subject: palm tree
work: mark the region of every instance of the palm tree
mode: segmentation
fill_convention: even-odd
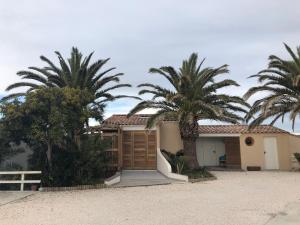
[[[95,97],[93,104],[102,108],[105,103],[111,101],[121,98],[132,96],[120,95],[112,95],[109,91],[123,87],[132,87],[128,84],[117,84],[107,87],[108,84],[115,83],[119,83],[119,77],[125,74],[121,73],[117,73],[109,76],[107,74],[115,69],[115,67],[100,71],[106,63],[110,60],[109,58],[90,63],[93,53],[93,52],[84,58],[77,48],[73,47],[71,51],[71,57],[66,61],[59,52],[55,52],[58,58],[59,64],[58,66],[43,55],[39,58],[48,65],[42,68],[34,67],[30,67],[26,70],[19,71],[17,75],[21,76],[21,79],[25,79],[27,81],[15,83],[7,87],[6,91],[21,87],[28,87],[27,92],[14,93],[7,96],[1,100],[5,100],[23,96],[30,92],[41,88],[50,87],[61,87],[59,88],[68,87],[77,88],[90,91]]]
[[[191,170],[199,166],[196,157],[196,140],[199,136],[198,126],[198,121],[206,119],[231,123],[237,123],[243,119],[237,112],[247,113],[243,106],[247,106],[243,99],[235,96],[230,96],[225,94],[219,93],[219,89],[230,86],[239,86],[235,81],[228,79],[220,81],[215,80],[217,76],[229,73],[227,64],[217,68],[202,68],[203,60],[197,65],[198,56],[194,52],[188,60],[184,60],[180,69],[177,72],[172,66],[164,66],[159,68],[151,68],[149,72],[160,75],[167,79],[171,85],[173,89],[168,89],[161,86],[149,83],[145,83],[138,86],[145,88],[139,92],[140,95],[145,94],[153,94],[153,99],[141,101],[128,113],[128,117],[144,109],[149,108],[157,109],[157,112],[150,117],[147,124],[148,128],[152,127],[157,120],[170,117],[179,121],[180,134],[183,141],[183,146],[188,166]]]
[[[104,108],[107,102],[113,101],[117,99],[126,97],[135,98],[135,97],[124,95],[114,95],[110,93],[113,90],[124,87],[132,87],[128,84],[119,84],[120,76],[125,75],[122,73],[118,73],[111,75],[107,74],[115,69],[115,67],[100,71],[109,60],[109,58],[90,63],[93,53],[90,53],[87,57],[83,57],[77,48],[73,47],[71,51],[71,57],[65,60],[60,53],[56,51],[55,53],[58,57],[59,65],[56,65],[43,55],[39,58],[48,65],[42,68],[36,67],[29,67],[28,70],[21,70],[17,74],[27,81],[15,83],[7,87],[7,91],[22,87],[28,87],[28,90],[24,92],[14,93],[2,98],[3,101],[27,95],[28,93],[45,88],[66,88],[64,87],[74,88],[90,92],[88,93],[95,97],[87,104],[81,106],[84,108],[90,108],[95,119],[101,120]],[[79,147],[80,145],[80,135],[85,131],[79,128],[78,129],[70,131],[72,138]],[[49,162],[49,166],[51,167],[51,156],[52,148],[50,139],[47,139],[48,147],[47,154]],[[88,128],[88,120],[84,122]]]
[[[256,114],[258,114],[256,118],[251,121],[250,125],[255,126],[262,123],[267,119],[271,119],[270,125],[273,125],[277,120],[281,118],[282,122],[287,114],[292,122],[292,127],[294,130],[295,120],[300,114],[300,47],[297,47],[297,51],[295,54],[288,45],[284,44],[287,51],[292,58],[288,60],[284,60],[274,55],[269,56],[269,63],[268,68],[261,71],[256,75],[250,76],[251,77],[257,77],[259,82],[263,84],[262,85],[250,88],[244,96],[245,100],[258,93],[267,93],[265,97],[255,101],[246,117],[247,122],[251,120]]]

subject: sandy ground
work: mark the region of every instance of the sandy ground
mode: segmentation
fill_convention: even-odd
[[[275,217],[268,222],[267,225],[299,225],[300,223],[300,201],[292,203],[291,203],[286,206],[284,210],[284,211],[281,212]]]
[[[80,191],[66,192],[39,193],[8,205],[0,206],[0,224],[19,225],[42,225],[46,224],[53,225],[110,225],[114,224],[127,225],[140,225],[144,224],[151,225],[177,225],[191,224],[206,225],[263,225],[273,217],[282,211],[288,203],[294,202],[300,199],[300,173],[290,172],[216,172],[218,180],[191,184],[176,184],[147,187],[136,187]]]
[[[3,191],[1,192],[0,190],[0,206],[3,205],[7,204],[11,202],[16,201],[20,199],[24,198],[36,192],[19,192]],[[1,225],[1,220],[0,223]]]

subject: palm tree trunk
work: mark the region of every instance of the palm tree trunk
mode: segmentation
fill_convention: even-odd
[[[48,139],[47,144],[47,158],[49,170],[50,172],[52,169],[52,148],[51,144],[50,139]]]
[[[184,154],[186,157],[186,161],[188,168],[192,170],[198,168],[199,166],[197,159],[196,150],[196,141],[199,135],[198,126],[199,126],[197,120],[194,120],[192,123],[182,122],[179,123],[181,137],[183,141],[183,146]]]
[[[73,134],[73,139],[79,150],[81,150],[81,130],[79,129],[75,129],[74,133],[73,131],[74,136]]]
[[[196,150],[196,141],[195,139],[187,138],[183,138],[183,146],[184,154],[186,158],[186,161],[188,168],[192,170],[198,168],[199,166],[197,159]]]

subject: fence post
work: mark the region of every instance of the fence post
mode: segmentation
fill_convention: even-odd
[[[25,175],[23,172],[21,175],[21,182],[20,191],[24,191],[24,185]]]

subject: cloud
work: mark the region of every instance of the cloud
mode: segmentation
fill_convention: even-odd
[[[219,66],[226,63],[230,65],[230,78],[237,80],[241,86],[233,90],[223,90],[227,93],[242,95],[250,86],[257,85],[256,80],[246,78],[266,67],[268,55],[273,54],[288,57],[281,42],[286,42],[293,47],[299,45],[300,27],[299,12],[300,2],[296,0],[289,0],[288,4],[283,0],[230,0],[226,1],[218,0],[191,0],[187,2],[177,0],[151,1],[130,0],[126,1],[67,0],[63,1],[55,0],[49,1],[21,0],[11,0],[2,5],[0,11],[0,48],[2,56],[0,62],[0,93],[5,93],[5,88],[10,84],[19,80],[16,72],[29,66],[44,66],[38,57],[43,54],[56,61],[53,51],[60,50],[64,56],[68,56],[72,46],[76,46],[85,54],[95,51],[94,59],[112,57],[108,66],[117,66],[116,72],[124,72],[123,82],[130,83],[135,87],[123,89],[122,93],[136,95],[138,91],[136,85],[145,82],[152,82],[169,87],[168,82],[158,76],[148,74],[149,68],[165,65],[171,65],[178,68],[183,60],[193,52],[198,52],[200,57],[207,57],[205,66]],[[124,112],[134,106],[135,101],[120,100],[109,105],[107,109],[107,115],[117,112]]]

